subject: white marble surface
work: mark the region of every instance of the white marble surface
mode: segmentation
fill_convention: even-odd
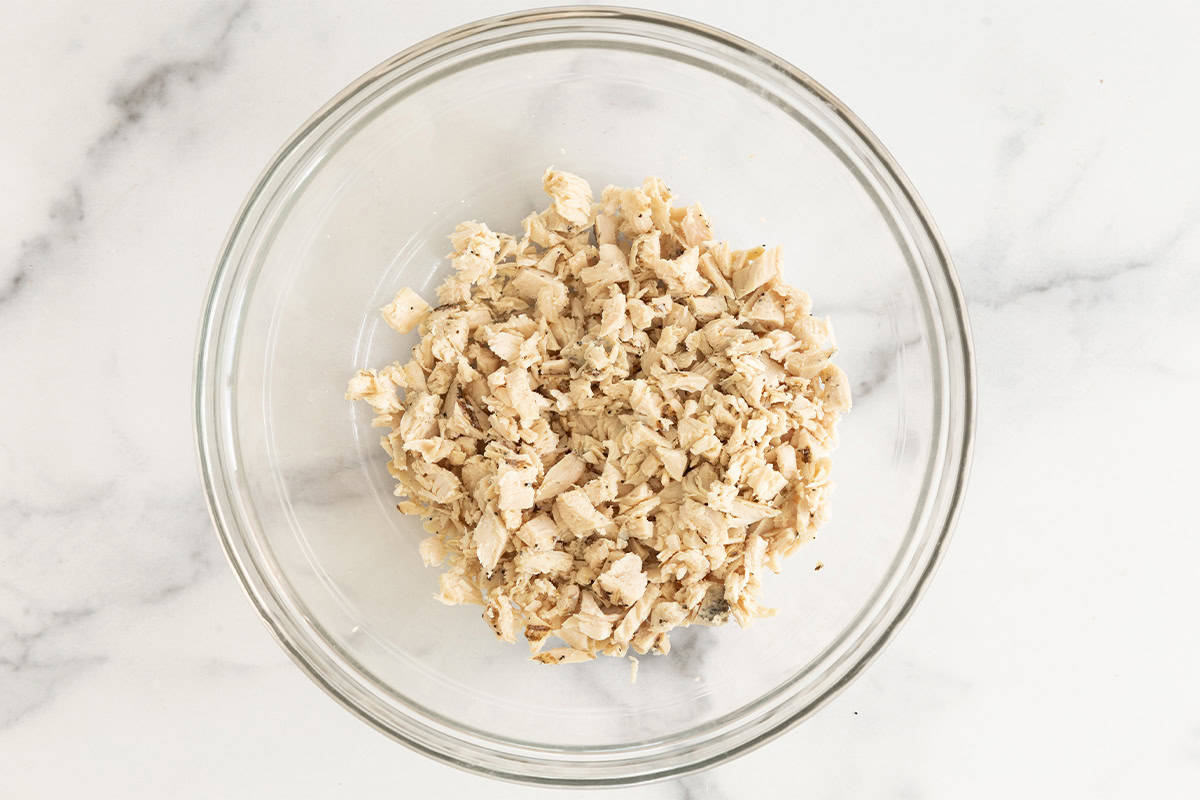
[[[979,364],[980,412],[974,475],[957,535],[931,589],[902,631],[865,675],[808,723],[760,750],[705,775],[611,794],[634,798],[1194,797],[1200,794],[1200,528],[1197,524],[1200,364],[1200,121],[1194,100],[1200,10],[1193,2],[1082,2],[726,3],[693,1],[654,4],[732,30],[784,55],[836,91],[885,140],[930,205],[956,258],[972,316]],[[0,519],[0,797],[432,797],[547,797],[559,794],[489,782],[430,762],[373,732],[326,698],[273,644],[225,565],[201,499],[190,429],[190,374],[198,310],[214,256],[245,190],[284,137],[339,88],[389,54],[449,26],[511,7],[501,2],[87,2],[19,3],[0,29],[0,182]]]

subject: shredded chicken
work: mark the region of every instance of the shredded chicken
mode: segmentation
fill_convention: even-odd
[[[382,311],[387,324],[403,334],[419,326],[420,339],[407,363],[361,371],[350,380],[347,396],[371,405],[396,485],[399,511],[428,517],[420,554],[426,564],[444,566],[438,599],[447,604],[480,604],[487,624],[506,642],[523,633],[537,662],[557,664],[670,649],[669,632],[679,626],[748,621],[776,613],[759,602],[761,575],[810,539],[829,516],[830,462],[838,419],[851,408],[849,381],[837,365],[830,323],[812,316],[809,297],[780,278],[780,248],[736,251],[716,239],[700,205],[677,208],[661,179],[649,178],[638,188],[607,187],[596,204],[586,180],[549,169],[542,180],[552,206],[525,219],[520,238],[492,231],[480,222],[461,223],[451,236],[453,273],[439,288],[436,309],[406,287]],[[553,636],[563,645],[542,649]]]

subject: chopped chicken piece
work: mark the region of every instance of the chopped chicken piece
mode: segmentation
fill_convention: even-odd
[[[502,640],[512,643],[516,642],[514,629],[515,621],[515,616],[513,608],[508,598],[502,594],[493,595],[485,607],[484,618]]]
[[[643,596],[649,577],[643,572],[641,559],[635,553],[627,553],[617,560],[597,578],[596,585],[607,593],[615,603],[626,606],[631,605]]]
[[[590,592],[582,592],[581,597],[581,609],[564,623],[563,629],[575,631],[591,639],[602,641],[608,639],[612,632],[613,622],[601,610]]]
[[[478,560],[484,571],[490,574],[495,568],[508,539],[508,531],[501,523],[498,517],[493,513],[489,511],[484,513],[474,530],[474,537],[476,544]]]
[[[575,486],[586,471],[587,463],[573,453],[566,453],[551,467],[546,472],[541,483],[537,488],[536,497],[537,502],[552,500],[565,490]]]
[[[359,370],[348,384],[346,399],[355,400],[362,400],[368,403],[377,414],[388,415],[403,412],[403,407],[395,392],[395,386],[390,378],[374,370]]]
[[[381,310],[384,321],[392,328],[402,334],[407,334],[415,328],[430,310],[431,306],[410,288],[405,287],[396,293],[392,301],[384,306]]]
[[[592,660],[596,654],[569,647],[551,648],[534,656],[532,660],[547,664],[575,663]]]
[[[542,574],[561,575],[570,571],[573,566],[573,557],[568,553],[561,550],[526,550],[519,553],[515,559],[515,566],[518,573],[530,575]]]
[[[498,482],[499,492],[498,508],[502,511],[519,511],[533,507],[535,498],[533,483],[538,473],[533,466],[520,469],[503,469],[499,474]]]
[[[557,496],[554,502],[555,515],[560,524],[577,535],[582,536],[597,530],[606,528],[612,524],[612,520],[596,509],[585,491],[577,487]]]
[[[779,278],[779,266],[780,249],[776,247],[763,253],[734,274],[732,280],[734,290],[738,298],[746,296],[761,286]]]
[[[527,521],[516,531],[516,535],[526,547],[538,551],[549,551],[554,549],[558,536],[558,526],[548,514],[540,514]]]
[[[445,544],[439,537],[433,536],[422,540],[419,546],[419,551],[425,566],[439,566],[443,563],[446,551]]]
[[[769,465],[763,464],[756,467],[750,472],[747,482],[753,491],[755,498],[761,502],[767,502],[778,495],[787,483],[787,479]]]
[[[544,189],[553,201],[553,210],[566,221],[576,227],[588,224],[591,211],[592,196],[590,187],[584,179],[572,174],[548,169],[543,178]]]

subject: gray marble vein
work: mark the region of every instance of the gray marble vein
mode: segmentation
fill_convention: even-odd
[[[0,732],[13,728],[29,715],[53,700],[62,686],[75,679],[88,670],[106,663],[107,658],[100,656],[69,658],[53,661],[37,661],[28,659],[12,662],[0,659],[0,675],[4,676],[5,690],[0,696]]]
[[[1172,257],[1180,242],[1200,228],[1194,219],[1188,219],[1163,240],[1147,248],[1142,255],[1106,263],[1106,259],[1099,259],[1095,262],[1104,265],[1098,268],[1081,269],[1076,265],[1047,264],[1045,268],[1045,278],[1020,282],[993,294],[977,293],[970,295],[970,303],[994,309],[999,309],[1011,304],[1061,289],[1101,289],[1109,286],[1112,282],[1136,273],[1158,270],[1174,264]]]
[[[130,128],[139,124],[150,110],[164,107],[170,100],[173,87],[180,83],[194,84],[210,76],[217,75],[226,67],[230,54],[230,37],[244,21],[251,7],[249,0],[243,0],[230,9],[218,12],[216,30],[199,56],[167,61],[154,66],[133,81],[115,90],[110,101],[120,112],[120,118],[92,149],[103,146],[106,142],[123,137]]]
[[[74,575],[77,581],[49,592],[31,576],[11,576],[0,582],[0,670],[8,674],[0,690],[0,729],[53,699],[57,687],[90,668],[105,662],[109,655],[88,645],[72,645],[72,638],[80,627],[113,606],[152,605],[163,603],[211,574],[217,558],[206,514],[194,494],[135,504],[118,511],[99,498],[112,490],[107,488],[46,506],[11,500],[0,506],[0,552],[5,563],[38,563],[62,576]],[[102,559],[110,573],[98,574],[72,550],[46,545],[64,530],[95,527],[90,519],[98,515],[116,529],[147,530],[146,540],[116,538],[123,547]]]
[[[110,103],[117,112],[117,119],[94,141],[87,145],[85,167],[79,177],[67,186],[49,208],[45,229],[21,241],[16,258],[0,281],[0,309],[27,291],[38,272],[53,261],[55,250],[63,243],[77,239],[85,219],[86,183],[91,173],[105,168],[120,149],[131,147],[135,132],[150,114],[165,107],[180,84],[194,85],[220,74],[229,61],[233,35],[248,17],[251,2],[245,0],[230,8],[215,7],[192,27],[202,36],[211,27],[216,29],[208,34],[199,55],[154,63],[143,69],[131,80],[123,81],[111,91]]]
[[[0,674],[4,674],[4,691],[0,693],[0,731],[17,723],[24,716],[50,700],[60,685],[88,668],[102,663],[106,660],[104,656],[69,656],[58,653],[43,653],[43,644],[57,636],[69,635],[73,627],[91,618],[98,610],[92,606],[32,615],[38,618],[21,625],[22,630],[13,629],[12,621],[0,619]]]
[[[855,403],[861,405],[863,401],[870,397],[894,376],[897,365],[894,347],[871,349],[859,363],[854,371],[852,395]],[[921,344],[921,339],[913,337],[898,344],[902,349],[915,348]]]

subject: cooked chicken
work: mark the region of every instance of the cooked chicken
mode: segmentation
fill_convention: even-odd
[[[409,333],[417,326],[421,318],[430,310],[430,306],[415,292],[407,287],[402,289],[397,293],[392,301],[381,309],[385,322],[396,331],[403,334]]]
[[[811,538],[829,514],[830,458],[839,418],[851,408],[849,381],[832,359],[836,352],[829,323],[811,316],[808,295],[782,282],[780,248],[737,251],[713,239],[711,223],[698,205],[676,209],[663,181],[650,177],[638,188],[607,187],[596,204],[586,180],[549,169],[542,180],[552,206],[525,219],[520,238],[494,232],[478,221],[459,224],[451,238],[453,272],[438,290],[438,308],[404,288],[382,310],[387,325],[404,334],[419,326],[420,338],[409,361],[355,374],[346,397],[368,402],[380,427],[402,512],[428,517],[419,555],[429,566],[444,566],[438,599],[447,604],[478,603],[495,634],[510,643],[522,631],[539,663],[557,664],[670,649],[669,632],[680,625],[738,623],[775,613],[759,604],[761,575]],[[542,650],[552,636],[564,645]]]

